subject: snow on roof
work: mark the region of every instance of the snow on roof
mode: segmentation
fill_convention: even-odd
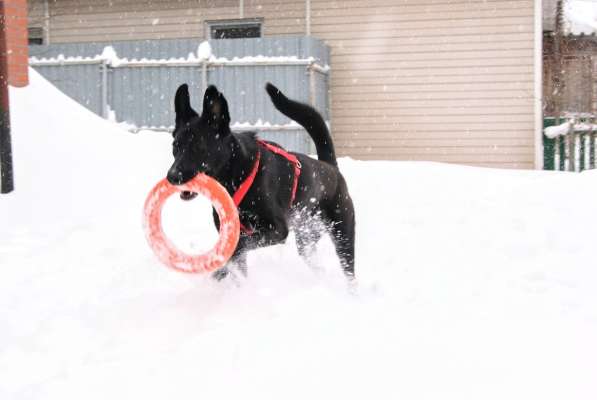
[[[564,5],[564,29],[567,34],[578,35],[584,34],[589,35],[597,33],[597,1],[589,0],[567,0]]]

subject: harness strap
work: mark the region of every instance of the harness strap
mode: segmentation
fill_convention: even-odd
[[[270,144],[261,140],[257,140],[257,143],[262,147],[276,154],[284,157],[294,165],[294,177],[290,202],[290,208],[293,204],[295,199],[298,186],[298,182],[302,166],[300,162],[296,156],[287,152],[281,148]],[[233,196],[233,201],[238,208],[254,182],[259,168],[261,153],[258,149],[256,156],[255,163],[250,174],[240,186]],[[253,235],[254,231],[245,227],[241,222],[240,226],[241,232],[247,235]]]
[[[253,184],[259,168],[261,152],[258,150],[256,155],[256,159],[252,170],[250,174],[240,186],[233,196],[233,200],[237,208],[238,208],[240,204]],[[240,222],[240,228],[241,232],[247,235],[252,235],[254,231],[248,228]]]
[[[302,166],[300,162],[296,156],[287,152],[283,149],[279,147],[273,145],[261,140],[256,141],[262,146],[274,153],[280,155],[284,157],[294,165],[294,177],[291,196],[290,205],[291,207],[294,202],[296,196],[296,192],[298,187],[298,181],[301,171]]]
[[[239,187],[237,191],[233,194],[233,200],[238,209],[240,204],[246,195],[253,183],[257,174],[260,162],[261,151],[257,151],[255,162],[252,170],[248,177],[245,180]]]

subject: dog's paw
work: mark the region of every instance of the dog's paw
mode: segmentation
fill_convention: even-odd
[[[212,273],[211,278],[217,281],[221,281],[229,275],[229,271],[227,267],[223,267],[219,269]]]
[[[194,199],[196,196],[197,198],[198,193],[189,191],[184,191],[180,193],[180,198],[185,201],[188,201]]]

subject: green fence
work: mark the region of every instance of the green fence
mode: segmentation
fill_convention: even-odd
[[[576,171],[579,172],[588,169],[596,169],[595,154],[595,141],[597,134],[597,116],[588,116],[584,117],[578,117],[544,118],[544,128],[543,140],[544,156],[544,170]]]

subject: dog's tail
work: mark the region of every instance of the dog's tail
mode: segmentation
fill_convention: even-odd
[[[324,120],[318,111],[309,105],[297,102],[286,97],[280,90],[270,83],[266,83],[266,90],[275,106],[280,112],[298,123],[306,129],[315,144],[317,155],[319,160],[337,167],[335,151],[331,136]]]

